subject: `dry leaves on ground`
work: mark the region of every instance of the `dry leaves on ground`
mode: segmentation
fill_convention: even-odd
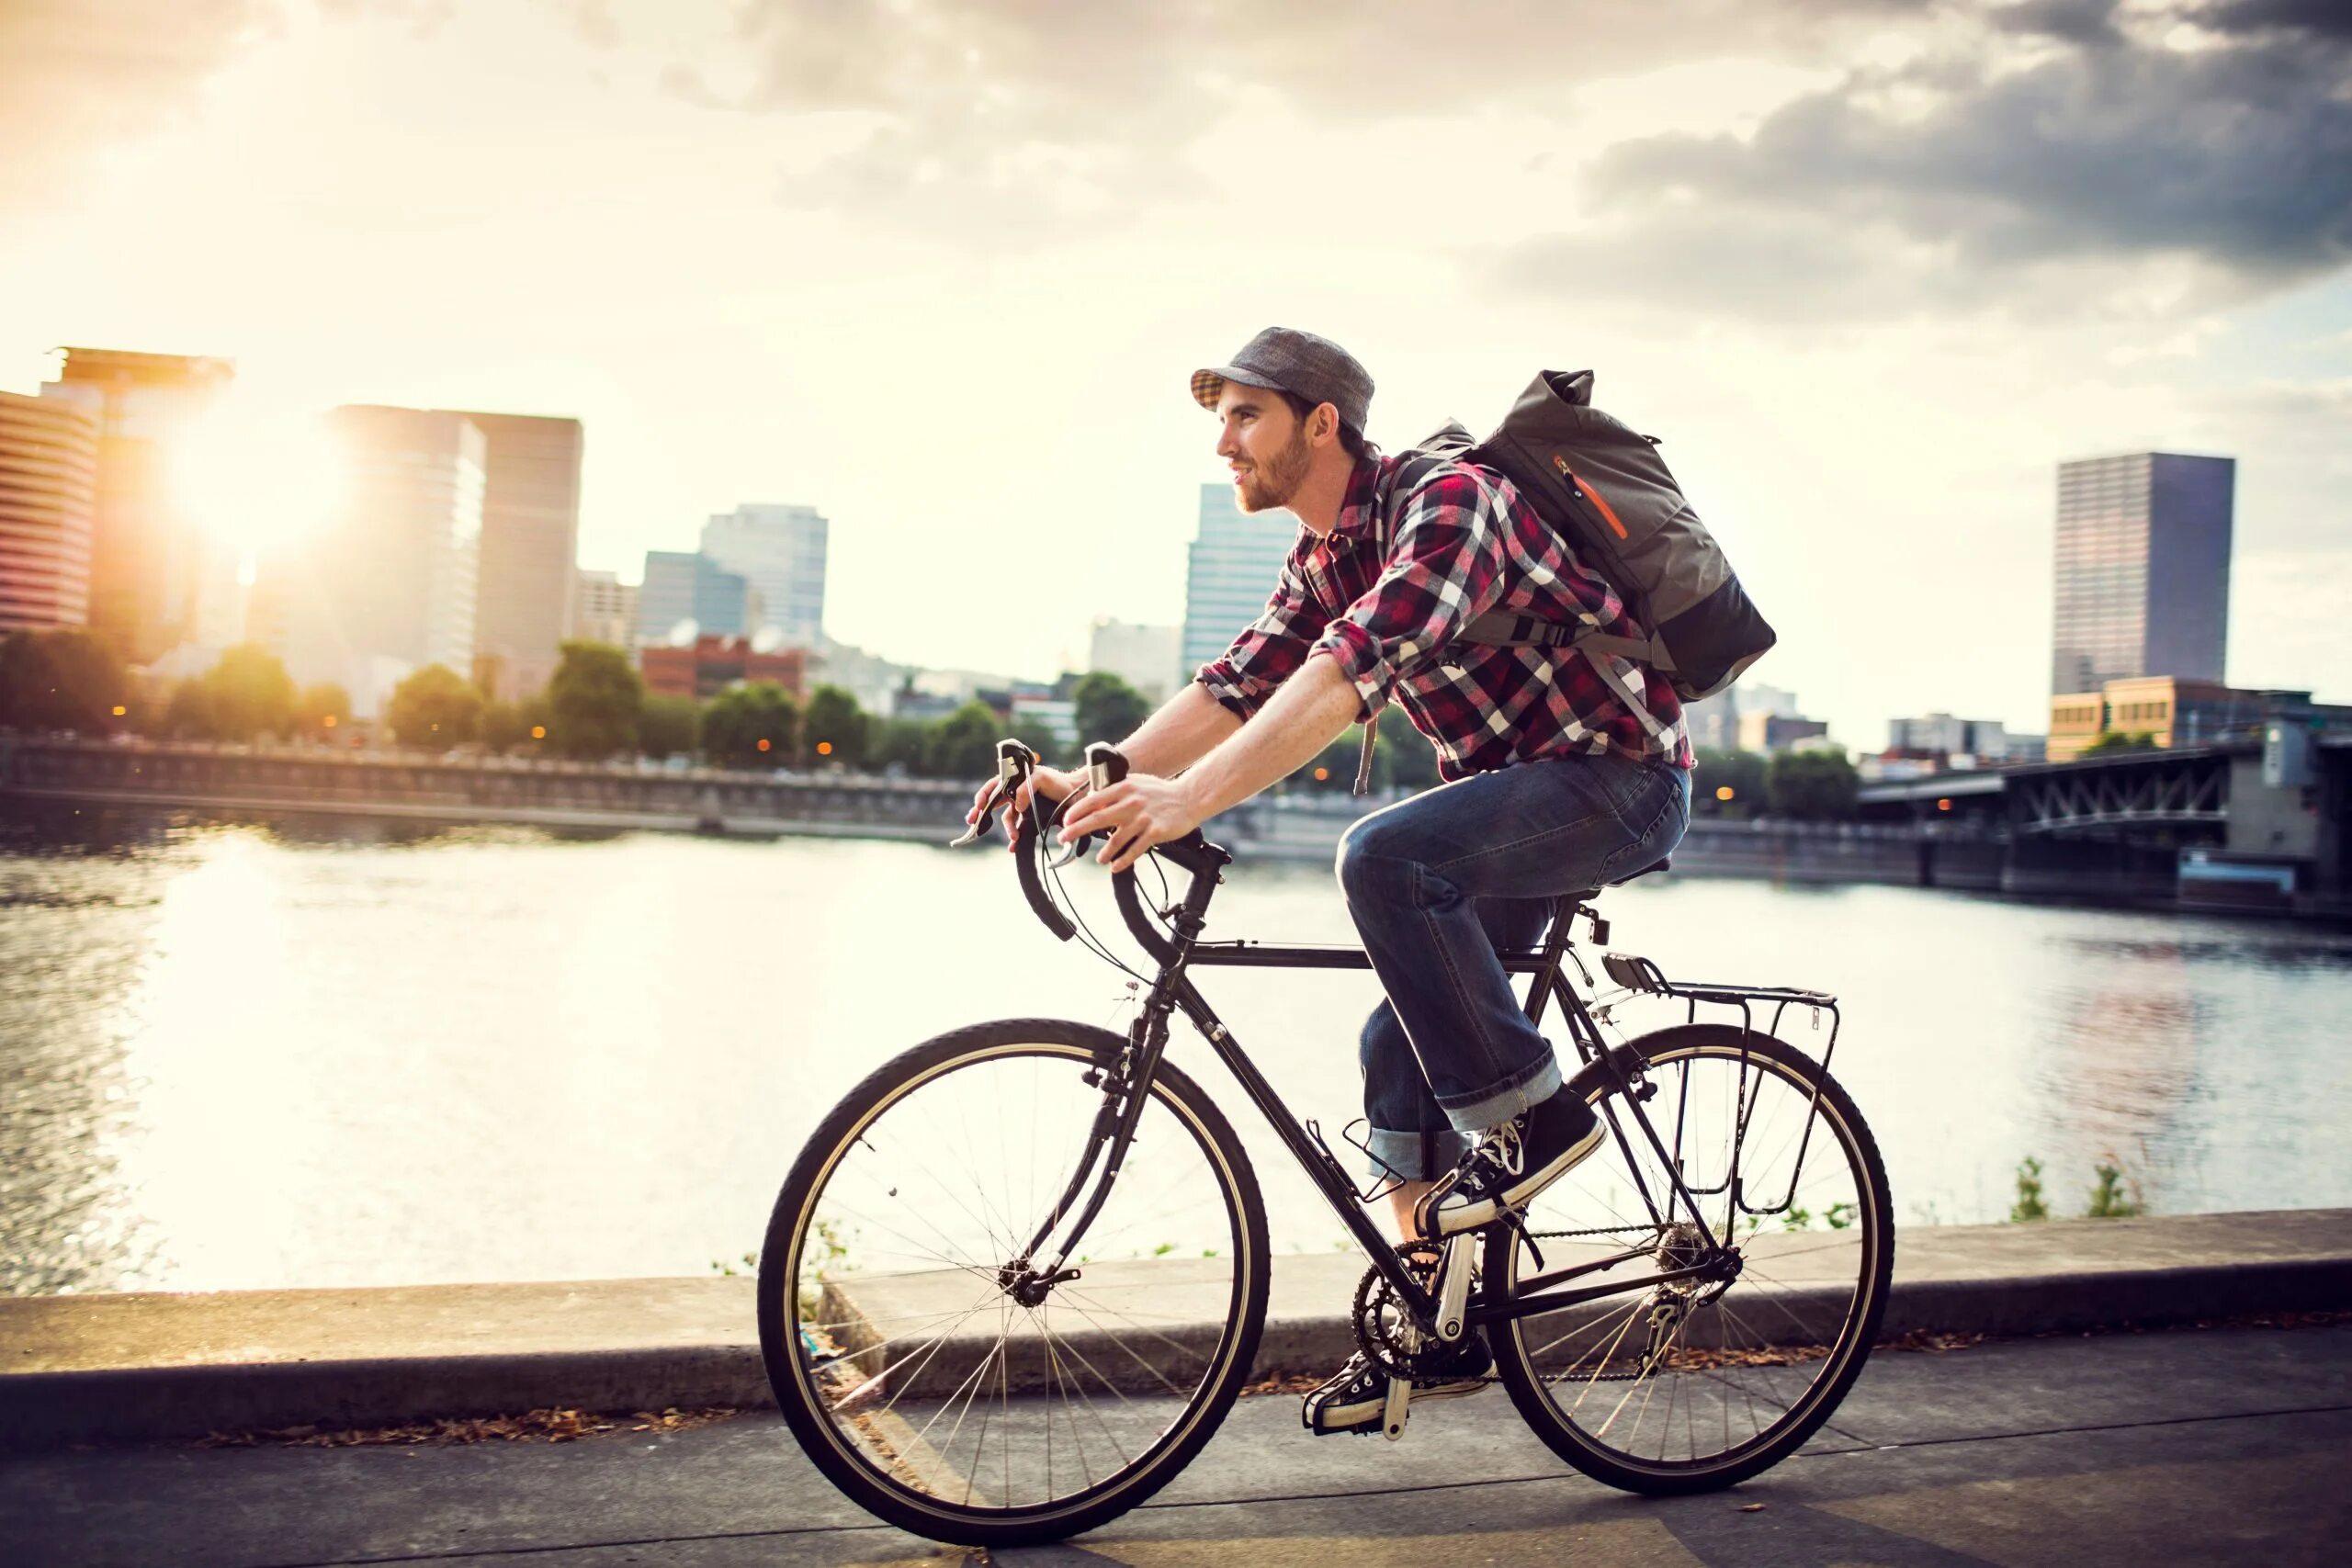
[[[658,1412],[602,1413],[566,1408],[538,1409],[517,1416],[447,1418],[369,1427],[311,1424],[233,1433],[212,1432],[195,1443],[200,1448],[276,1446],[337,1447],[402,1445],[461,1445],[497,1441],[565,1442],[616,1433],[667,1433],[690,1429],[729,1418],[740,1413],[734,1406],[683,1410],[673,1407]]]

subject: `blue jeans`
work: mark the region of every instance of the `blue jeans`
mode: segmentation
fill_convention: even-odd
[[[1555,897],[1592,889],[1645,868],[1671,852],[1689,823],[1690,773],[1679,767],[1606,753],[1546,759],[1462,779],[1373,814],[1353,824],[1340,844],[1337,873],[1351,912],[1387,996],[1362,1030],[1361,1052],[1374,1174],[1428,1180],[1451,1169],[1476,1134],[1549,1097],[1563,1082],[1555,1055],[1518,1001],[1496,949],[1537,943]]]

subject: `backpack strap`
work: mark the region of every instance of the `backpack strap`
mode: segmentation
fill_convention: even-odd
[[[1576,649],[1590,658],[1623,657],[1670,673],[1675,668],[1671,656],[1659,640],[1604,635],[1580,623],[1556,623],[1524,615],[1492,610],[1477,617],[1456,635],[1456,640],[1489,647],[1540,647]]]

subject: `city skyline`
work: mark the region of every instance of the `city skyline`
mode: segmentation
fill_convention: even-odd
[[[880,40],[850,20],[795,5],[386,9],[288,3],[274,19],[126,1],[121,26],[148,50],[141,72],[70,53],[39,25],[0,61],[15,157],[0,181],[0,389],[28,391],[66,341],[231,356],[254,423],[290,423],[343,403],[514,410],[586,425],[579,563],[625,571],[649,549],[694,549],[702,520],[753,496],[801,500],[832,517],[831,633],[925,666],[1049,670],[1095,616],[1175,623],[1198,485],[1222,472],[1182,379],[1273,321],[1328,333],[1374,370],[1373,439],[1403,446],[1450,415],[1489,425],[1538,364],[1594,367],[1600,403],[1653,433],[1783,638],[1758,673],[1866,746],[1889,715],[1943,708],[2038,730],[2048,694],[2049,476],[2057,462],[2111,451],[2226,451],[2240,459],[2230,679],[2244,685],[2322,686],[2352,658],[2338,605],[2352,595],[2352,286],[2343,238],[2352,114],[2335,94],[2345,47],[2334,32],[2180,0],[2054,14],[1677,0],[1637,21],[1573,8],[1484,17],[1500,67],[1476,107],[1429,106],[1408,27],[1386,13],[1209,14],[1203,28],[1108,12],[1069,38],[1019,17],[917,5]],[[1482,217],[1471,236],[1388,225],[1367,254],[1359,169],[1409,189],[1440,182]],[[808,39],[894,62],[823,92],[795,62]],[[1278,141],[1308,171],[1269,221],[1261,149]],[[170,289],[153,286],[154,235],[176,234]],[[2129,172],[2154,156],[2183,174],[2156,190]]]

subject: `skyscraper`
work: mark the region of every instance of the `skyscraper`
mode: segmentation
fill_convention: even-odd
[[[485,479],[483,434],[466,416],[445,412],[356,405],[335,409],[327,419],[346,472],[344,502],[321,532],[272,565],[270,620],[283,626],[284,658],[298,682],[332,681],[344,686],[357,714],[370,716],[401,677],[431,662],[466,675],[474,651],[477,570]]]
[[[79,626],[87,619],[93,516],[96,501],[98,428],[96,413],[74,400],[0,392],[0,630]]]
[[[495,671],[496,694],[512,700],[541,690],[554,671],[560,643],[571,634],[583,434],[577,419],[457,412],[482,434],[486,456],[475,617],[475,658],[485,671]]]
[[[681,622],[693,621],[699,634],[730,637],[746,636],[757,628],[762,614],[762,595],[741,574],[723,570],[710,558],[698,552],[648,551],[638,599],[638,637],[640,641],[666,643]]]
[[[172,482],[173,445],[213,403],[234,378],[229,360],[69,346],[59,381],[43,385],[43,394],[78,400],[97,417],[97,457],[89,572],[88,623],[132,663],[146,664],[194,635],[209,556],[225,548],[202,535],[186,496]]]
[[[2170,676],[2218,682],[2223,674],[2233,522],[2233,458],[2143,453],[2062,463],[2059,468],[2052,695],[2096,693],[2109,681],[2145,676]]]
[[[710,515],[701,535],[701,553],[725,570],[742,576],[761,595],[765,608],[761,625],[775,626],[788,642],[813,649],[820,645],[829,533],[829,521],[814,508],[804,504],[741,504],[732,513]]]
[[[1236,636],[1261,614],[1277,584],[1283,561],[1296,539],[1300,525],[1295,514],[1283,509],[1252,514],[1240,513],[1230,483],[1207,483],[1201,486],[1198,533],[1190,548],[1184,622],[1176,681],[1189,681],[1198,667],[1222,655]]]

